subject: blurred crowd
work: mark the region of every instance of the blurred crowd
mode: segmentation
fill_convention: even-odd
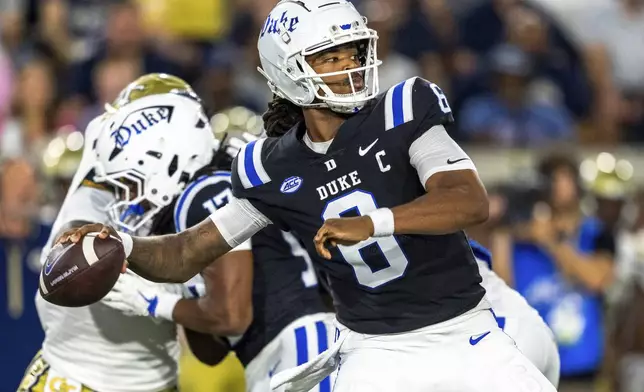
[[[641,0],[451,0],[355,0],[380,36],[379,54],[384,63],[380,71],[382,90],[402,79],[419,75],[436,82],[447,93],[459,122],[454,134],[459,140],[471,143],[525,147],[534,147],[558,143],[601,144],[644,141],[644,70],[640,65],[644,59],[644,50],[638,39],[644,34],[644,10]],[[270,93],[257,71],[256,37],[273,2],[262,0],[137,0],[3,0],[0,10],[0,127],[1,154],[6,155],[42,148],[48,137],[64,126],[82,129],[125,84],[141,73],[166,72],[175,74],[194,84],[213,111],[238,104],[263,112]]]
[[[486,184],[490,195],[491,221],[467,233],[493,250],[495,271],[526,297],[553,329],[562,357],[563,390],[589,391],[592,384],[606,391],[644,391],[644,215],[644,195],[633,182],[633,164],[607,153],[579,162],[568,147],[591,146],[604,150],[644,142],[644,0],[353,0],[379,34],[380,91],[417,74],[438,84],[449,98],[457,123],[450,133],[467,148],[471,146],[567,151],[545,155],[529,173],[520,172],[500,184]],[[85,126],[131,81],[143,73],[166,72],[182,77],[194,86],[211,114],[239,105],[261,114],[272,96],[257,68],[256,38],[275,0],[0,0],[0,278],[6,277],[0,299],[8,311],[0,312],[2,323],[0,346],[26,351],[13,365],[22,370],[40,344],[39,324],[31,302],[37,287],[37,255],[80,158]],[[31,345],[11,337],[38,334]],[[19,379],[21,375],[8,373],[9,379]]]

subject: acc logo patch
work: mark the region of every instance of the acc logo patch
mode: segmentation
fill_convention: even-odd
[[[301,186],[303,182],[302,178],[297,176],[293,176],[286,179],[285,179],[280,188],[281,192],[286,194],[289,193],[293,193],[297,191]]]

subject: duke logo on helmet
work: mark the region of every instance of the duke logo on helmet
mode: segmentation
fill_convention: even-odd
[[[129,143],[131,137],[133,132],[138,135],[162,121],[170,122],[174,111],[174,107],[169,105],[156,105],[158,106],[153,106],[142,108],[131,113],[126,117],[121,125],[115,130],[111,132],[110,136],[114,138],[117,148],[122,148]]]
[[[281,192],[286,194],[289,193],[293,193],[297,191],[301,186],[303,182],[302,178],[297,176],[293,176],[288,178],[282,183],[280,190]]]
[[[283,31],[280,28],[281,25],[287,32],[292,32],[296,29],[296,25],[300,22],[298,17],[289,18],[286,11],[284,11],[279,19],[273,19],[270,13],[259,36],[262,37],[266,34],[264,33],[275,34],[279,34]]]

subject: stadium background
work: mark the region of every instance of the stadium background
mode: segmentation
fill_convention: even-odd
[[[643,150],[644,122],[644,0],[354,0],[379,34],[381,92],[405,78],[420,75],[437,83],[447,93],[458,124],[450,131],[474,160],[491,196],[491,220],[468,234],[492,248],[500,262],[498,273],[512,284],[519,284],[522,269],[533,263],[543,238],[555,233],[554,216],[544,218],[544,200],[553,212],[557,203],[567,205],[565,214],[597,223],[615,245],[610,270],[600,270],[592,263],[578,271],[562,271],[560,260],[545,261],[564,284],[566,293],[540,286],[539,293],[525,292],[553,328],[561,346],[574,352],[562,359],[562,391],[644,391],[642,357],[644,350],[643,290],[644,236]],[[1,0],[0,5],[0,367],[0,392],[14,391],[25,367],[40,345],[43,334],[32,302],[37,286],[39,252],[78,159],[84,126],[130,81],[144,72],[170,72],[192,82],[212,114],[239,105],[261,114],[271,94],[257,71],[256,37],[275,0]],[[222,368],[208,369],[195,364],[193,358],[185,356],[182,368],[182,391],[232,391],[240,387],[241,370],[231,357]],[[244,127],[247,122],[230,116],[223,125]],[[584,301],[598,305],[599,315],[588,314]],[[517,251],[526,244],[534,246],[533,253]],[[539,307],[544,296],[550,298],[547,308]],[[574,233],[585,232],[581,222]]]

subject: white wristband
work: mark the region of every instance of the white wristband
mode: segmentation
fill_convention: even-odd
[[[182,299],[182,296],[180,295],[168,293],[165,293],[158,295],[158,302],[153,316],[157,318],[161,318],[169,321],[173,321],[173,311],[178,301]]]
[[[388,208],[379,208],[367,214],[371,219],[373,223],[374,228],[374,232],[373,237],[385,237],[390,236],[394,234],[394,216],[392,211]]]
[[[117,233],[120,238],[121,238],[123,247],[124,247],[126,258],[129,257],[132,252],[133,248],[133,241],[132,237],[128,234],[123,232],[118,231]]]

